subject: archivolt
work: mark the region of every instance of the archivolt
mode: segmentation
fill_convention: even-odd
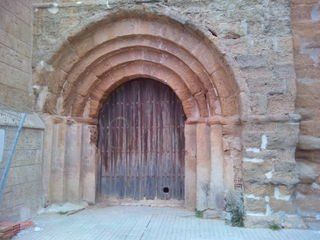
[[[47,81],[50,95],[46,102],[44,112],[55,113],[62,115],[78,117],[90,116],[95,118],[99,111],[101,104],[112,90],[121,83],[137,77],[148,77],[162,82],[170,86],[181,100],[187,118],[205,118],[217,115],[228,116],[238,115],[238,88],[220,54],[214,46],[210,44],[204,35],[184,24],[166,17],[143,11],[123,11],[108,15],[96,23],[91,25],[68,39],[58,52],[53,56],[49,62],[55,70],[49,74],[41,76]]]

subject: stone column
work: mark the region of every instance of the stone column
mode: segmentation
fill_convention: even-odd
[[[46,203],[51,200],[50,199],[50,186],[51,170],[51,166],[53,146],[53,123],[52,118],[48,117],[43,117],[43,118],[45,122],[44,141],[43,156],[42,179],[44,194],[45,203]]]
[[[65,196],[67,201],[79,201],[81,197],[80,186],[80,181],[81,159],[82,129],[82,124],[77,123],[73,123],[68,125],[67,132],[67,141],[65,169]]]
[[[209,197],[210,191],[210,172],[211,168],[210,157],[210,127],[205,123],[197,123],[197,131],[196,136],[197,144],[197,168],[196,166],[197,174],[197,205],[196,203],[197,210],[202,211],[208,208]]]
[[[210,126],[211,152],[211,172],[210,191],[209,204],[209,208],[217,210],[222,210],[224,206],[224,176],[223,172],[224,168],[223,163],[223,159],[222,126],[219,124],[214,124]]]
[[[97,157],[96,138],[96,126],[92,125],[83,125],[83,130],[82,153],[82,168],[81,174],[83,193],[83,200],[91,204],[95,204],[96,190],[96,174],[97,162],[96,155]]]
[[[51,172],[50,181],[50,200],[54,202],[62,202],[65,200],[64,195],[64,183],[65,175],[64,177],[65,160],[66,138],[66,125],[64,120],[57,120],[61,121],[53,125],[52,148]]]
[[[185,124],[185,207],[193,211],[196,207],[196,150],[197,152],[196,143],[196,136],[197,138],[196,129],[197,131],[196,126],[195,124]]]

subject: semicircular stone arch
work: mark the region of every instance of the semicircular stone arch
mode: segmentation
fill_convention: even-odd
[[[49,93],[54,96],[44,111],[51,112],[56,112],[56,102],[65,86],[72,85],[74,81],[79,81],[79,75],[84,75],[82,71],[87,68],[101,57],[101,54],[107,55],[115,51],[133,51],[133,49],[143,52],[145,58],[152,58],[151,51],[143,51],[143,48],[147,47],[152,48],[158,51],[160,55],[170,55],[176,58],[172,63],[168,62],[169,60],[164,57],[156,60],[162,64],[169,63],[178,70],[186,72],[182,65],[186,65],[189,67],[191,74],[195,74],[199,79],[197,84],[193,84],[194,89],[205,85],[205,91],[209,91],[216,92],[221,106],[222,115],[229,116],[238,115],[239,108],[237,99],[239,92],[237,85],[230,72],[224,62],[221,58],[221,54],[212,46],[205,41],[205,37],[196,32],[193,32],[182,24],[161,16],[156,17],[155,15],[142,12],[135,15],[129,12],[120,14],[118,13],[114,16],[110,16],[87,28],[76,35],[68,38],[58,53],[55,54],[48,62],[55,70],[47,78],[55,80],[51,87],[49,83]],[[157,38],[157,42],[152,40]],[[71,96],[62,96],[64,98]]]
[[[148,61],[136,60],[134,61],[126,62],[111,69],[100,78],[91,85],[89,87],[86,96],[78,96],[71,105],[72,109],[72,114],[77,115],[82,114],[85,108],[85,104],[90,100],[90,105],[95,101],[96,106],[100,106],[108,96],[109,93],[121,84],[132,79],[140,77],[147,77],[161,82],[172,88],[182,103],[186,116],[199,116],[200,109],[199,111],[198,105],[190,91],[182,79],[183,78],[171,69],[161,65]],[[92,106],[90,109],[90,117],[97,117],[97,113],[99,113],[99,108]]]
[[[140,77],[153,79],[169,86],[180,99],[187,118],[185,129],[186,147],[186,181],[185,206],[204,210],[210,208],[219,208],[217,201],[222,198],[226,188],[234,188],[241,179],[241,147],[231,150],[226,150],[226,142],[229,141],[228,145],[239,145],[240,138],[239,121],[240,111],[239,88],[231,70],[222,55],[207,36],[188,21],[179,21],[156,11],[142,10],[120,10],[104,15],[68,37],[47,62],[55,70],[42,73],[37,77],[47,84],[48,93],[41,111],[46,116],[47,128],[46,145],[58,152],[65,152],[63,156],[48,156],[47,162],[54,163],[47,180],[47,194],[50,202],[81,199],[95,203],[95,191],[97,164],[99,153],[96,147],[97,118],[100,110],[107,97],[116,87],[125,82]],[[71,176],[64,173],[75,168],[76,173]],[[230,164],[230,156],[238,161],[233,160]]]

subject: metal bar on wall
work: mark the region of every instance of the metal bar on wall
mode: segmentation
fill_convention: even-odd
[[[9,156],[4,169],[3,175],[1,176],[0,185],[0,206],[1,204],[3,195],[3,191],[6,185],[10,168],[14,155],[16,148],[20,135],[24,123],[27,115],[26,113],[22,113],[22,116],[20,120],[18,129],[15,135],[12,147],[9,153]]]

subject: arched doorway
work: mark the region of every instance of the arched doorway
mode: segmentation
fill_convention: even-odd
[[[184,153],[185,149],[184,130],[185,115],[180,101],[175,94],[167,85],[151,79],[136,79],[123,84],[111,93],[101,109],[99,116],[99,136],[98,145],[101,157],[98,188],[98,197],[102,200],[106,200],[110,203],[115,202],[142,201],[157,200],[152,203],[176,202],[184,200]]]
[[[207,209],[223,209],[224,194],[227,190],[242,187],[242,147],[240,117],[240,106],[247,106],[240,99],[242,95],[232,71],[222,53],[217,49],[212,40],[212,35],[208,35],[200,28],[188,21],[171,18],[166,9],[157,9],[115,10],[98,19],[92,19],[91,24],[73,34],[50,59],[47,63],[53,66],[54,72],[40,72],[38,77],[49,84],[45,99],[37,101],[46,118],[46,148],[51,150],[44,156],[46,173],[44,180],[49,201],[56,202],[84,200],[94,205],[96,199],[99,176],[97,128],[100,112],[110,95],[121,85],[133,79],[142,78],[150,78],[169,86],[179,99],[186,117],[184,129],[185,145],[185,182],[184,207],[203,211]]]

